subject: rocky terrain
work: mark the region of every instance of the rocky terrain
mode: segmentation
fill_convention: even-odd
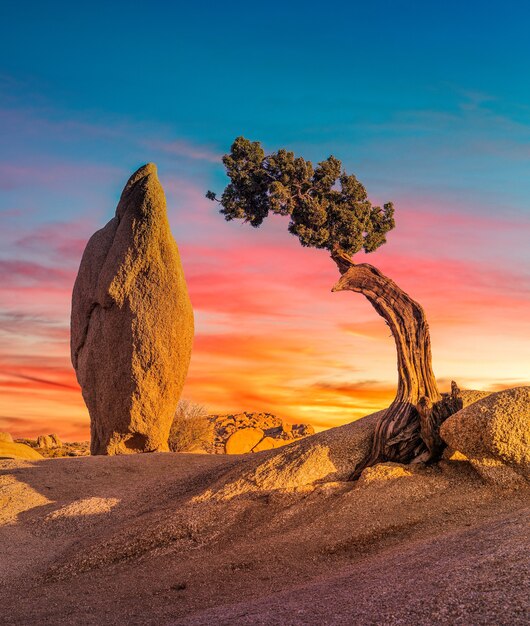
[[[40,436],[35,440],[23,438],[15,439],[16,442],[30,447],[38,452],[42,456],[46,458],[55,458],[68,456],[73,457],[82,456],[86,456],[90,454],[90,441],[72,442],[63,442],[58,439],[57,435],[46,435]],[[44,438],[55,436],[59,442],[59,444],[52,445]]]
[[[528,554],[530,387],[490,395],[464,408],[446,423],[453,440],[443,459],[433,466],[384,463],[366,469],[357,483],[345,480],[369,447],[378,414],[294,442],[282,448],[241,455],[220,455],[160,453],[137,455],[0,461],[0,602],[3,624],[43,623],[200,625],[311,624],[488,624],[517,626],[528,623],[530,567]],[[506,483],[503,473],[481,472],[493,462],[521,478]],[[479,419],[483,430],[475,430]]]
[[[213,425],[213,439],[211,451],[218,454],[226,453],[233,454],[243,454],[249,452],[257,452],[282,446],[295,440],[314,434],[314,428],[309,424],[288,424],[279,417],[268,413],[260,413],[244,412],[235,414],[210,415],[209,418]]]
[[[315,429],[309,424],[288,424],[278,417],[268,413],[243,412],[236,414],[210,415],[206,417],[212,424],[211,437],[199,451],[218,454],[244,454],[250,452],[258,452],[283,446],[313,434]],[[48,435],[39,435],[36,439],[18,438],[14,442],[30,447],[43,457],[50,458],[69,456],[85,456],[90,454],[90,441],[72,442],[62,442],[56,433]],[[5,436],[5,440],[13,442],[11,435],[7,433],[0,433],[0,443]]]
[[[50,458],[69,456],[87,456],[90,452],[90,442],[86,441],[82,442],[62,442],[57,434],[40,435],[35,439],[18,438],[14,440],[10,433],[4,432],[0,432],[0,457],[11,458],[23,458],[36,459],[45,457]]]

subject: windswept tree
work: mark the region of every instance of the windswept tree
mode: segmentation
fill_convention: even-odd
[[[290,217],[288,231],[299,238],[301,245],[329,250],[341,276],[331,291],[350,290],[364,295],[391,329],[397,347],[398,387],[395,399],[380,419],[375,431],[371,451],[355,470],[351,479],[357,478],[365,467],[384,460],[405,463],[436,460],[440,455],[443,445],[439,436],[439,427],[443,420],[462,406],[458,390],[453,382],[452,393],[442,398],[432,370],[431,347],[428,326],[423,308],[390,279],[372,265],[354,262],[351,257],[361,251],[371,253],[385,243],[387,234],[395,226],[393,204],[388,202],[381,207],[372,205],[361,182],[343,170],[341,161],[332,156],[316,165],[283,149],[267,156],[260,143],[238,137],[223,160],[230,181],[219,199],[209,190],[205,196],[221,204],[220,211],[228,221],[239,219],[257,228],[270,213]]]

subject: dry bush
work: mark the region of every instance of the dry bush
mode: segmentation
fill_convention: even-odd
[[[213,427],[207,413],[207,409],[202,405],[190,401],[186,399],[181,399],[178,404],[172,424],[168,442],[170,450],[177,452],[182,452],[197,449],[202,449],[208,451],[212,445],[213,437]]]

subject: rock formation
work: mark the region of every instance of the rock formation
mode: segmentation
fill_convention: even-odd
[[[90,454],[90,441],[72,442],[62,442],[57,435],[49,435],[43,437],[50,438],[54,441],[59,442],[60,445],[55,444],[54,447],[42,447],[42,435],[35,439],[19,438],[14,441],[18,444],[23,444],[37,451],[43,458],[57,458],[70,456],[71,457],[86,456]]]
[[[63,446],[63,444],[57,434],[53,433],[50,436],[52,440],[54,448],[62,448]]]
[[[220,500],[227,499],[258,491],[296,490],[318,483],[333,483],[337,481],[346,481],[353,470],[359,462],[370,451],[375,430],[383,411],[379,411],[350,423],[320,432],[311,437],[306,437],[298,440],[288,439],[274,439],[274,448],[287,444],[291,444],[280,450],[269,451],[252,456],[245,465],[243,473],[239,467],[228,472],[220,478],[218,484],[206,493],[205,498],[212,497]],[[402,465],[388,462],[365,469],[360,479],[360,484],[377,481],[387,478],[397,479],[414,473],[417,468],[413,465]],[[472,409],[490,396],[489,392],[462,389],[461,394],[464,406]],[[266,414],[269,424],[271,419],[275,420],[276,429],[281,419]],[[293,425],[292,430],[298,433],[303,432],[303,425]],[[260,450],[261,442],[251,450],[255,452]],[[223,416],[234,418],[243,419],[238,416]],[[266,436],[271,431],[264,428]],[[252,414],[245,414],[249,418]]]
[[[442,424],[440,433],[451,449],[464,455],[486,481],[507,486],[520,484],[524,477],[530,481],[530,387],[519,387],[491,394],[464,408],[450,417]]]
[[[167,217],[165,197],[153,164],[147,164],[132,175],[123,191],[113,219],[91,237],[84,252],[73,292],[71,326],[71,357],[91,419],[91,454],[112,454],[166,450],[169,431],[188,369],[193,339],[193,314],[177,246],[171,234]]]
[[[288,424],[279,417],[270,413],[244,412],[236,414],[210,415],[209,418],[213,426],[213,442],[210,451],[223,454],[227,451],[227,444],[234,434],[243,429],[259,429],[263,432],[262,439],[255,443],[253,448],[237,453],[254,452],[275,448],[301,438],[314,434],[314,428],[309,424]]]
[[[53,442],[50,435],[39,435],[37,438],[37,447],[41,448],[50,449],[54,447]]]
[[[377,423],[384,411],[380,411],[348,424],[333,428],[299,440],[284,440],[285,447],[280,450],[272,450],[257,454],[252,454],[244,466],[238,466],[222,475],[218,482],[197,499],[228,500],[251,493],[267,491],[286,491],[303,488],[316,483],[327,483],[346,480],[358,462],[369,451]]]
[[[0,442],[4,442],[13,443],[13,439],[10,433],[4,431],[0,431]]]
[[[234,432],[226,441],[225,448],[227,454],[244,454],[252,451],[255,446],[259,444],[264,437],[264,431],[258,428],[243,428]]]
[[[20,443],[4,441],[0,441],[0,459],[6,459],[4,458],[15,459],[38,460],[43,458],[42,455],[32,448],[24,444]]]
[[[37,441],[37,448],[52,449],[62,448],[63,444],[59,438],[56,434],[51,434],[49,435],[42,435],[38,436]]]
[[[253,447],[251,451],[254,452],[259,452],[277,447],[276,442],[282,440],[275,440],[273,437],[266,436]]]

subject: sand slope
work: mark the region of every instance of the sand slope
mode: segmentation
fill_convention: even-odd
[[[249,456],[171,454],[0,461],[0,604],[4,624],[406,624],[523,624],[528,587],[528,532],[523,522],[528,513],[528,489],[501,491],[484,484],[468,463],[444,461],[434,468],[389,465],[376,467],[355,485],[337,480],[342,472],[330,470],[323,442],[332,440],[329,436],[310,438],[275,451]],[[311,481],[299,470],[314,440],[326,464],[310,463]],[[269,481],[259,481],[260,467],[275,468],[279,488]]]

